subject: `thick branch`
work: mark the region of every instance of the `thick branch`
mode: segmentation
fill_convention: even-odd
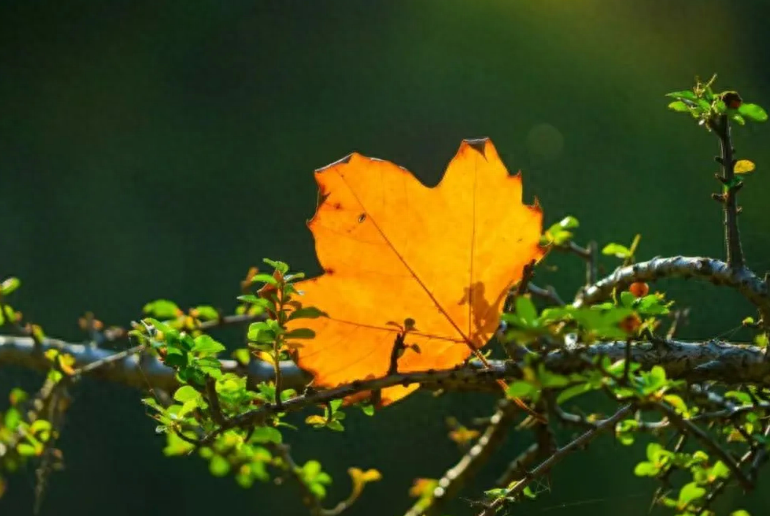
[[[75,344],[56,339],[43,339],[38,349],[32,337],[0,336],[0,365],[14,365],[29,369],[45,372],[50,368],[50,361],[42,354],[49,349],[55,349],[71,355],[75,358],[75,367],[88,376],[126,385],[140,389],[152,387],[168,391],[174,390],[178,385],[174,377],[174,371],[152,356],[138,354],[142,347],[131,348],[134,354],[79,344]],[[222,360],[224,370],[248,376],[252,385],[274,378],[273,366],[266,362],[254,361],[247,367],[234,360]],[[311,379],[290,362],[281,365],[290,369],[283,387],[301,389]],[[102,367],[94,367],[97,363]]]
[[[714,340],[706,342],[690,342],[670,340],[661,345],[644,342],[633,342],[630,351],[632,360],[641,364],[645,370],[657,365],[664,367],[669,377],[699,382],[709,380],[732,384],[744,383],[770,387],[770,361],[766,361],[760,348]],[[138,388],[153,387],[172,392],[177,386],[173,370],[151,355],[129,355],[115,361],[113,357],[124,353],[51,339],[44,339],[37,351],[32,337],[0,336],[0,365],[14,365],[46,372],[51,365],[42,354],[45,350],[54,348],[73,356],[76,360],[75,367],[85,372],[89,370],[89,364],[104,361],[113,361],[107,365],[87,372],[90,376]],[[496,380],[520,377],[520,369],[518,364],[491,360],[491,369],[485,372],[475,361],[466,366],[455,369],[391,375],[366,389],[362,381],[346,387],[357,386],[356,392],[404,383],[420,383],[427,389],[466,390],[497,390]],[[605,354],[613,361],[625,358],[626,341],[612,341],[589,346],[571,345],[549,354],[546,359],[546,366],[555,372],[566,373],[579,371],[585,368],[586,359]],[[224,371],[248,376],[250,385],[274,379],[273,367],[266,362],[254,361],[247,367],[233,360],[220,360]],[[281,367],[286,388],[302,389],[312,379],[292,362],[282,362]],[[525,351],[520,349],[521,355],[517,358],[523,359]]]
[[[748,269],[731,269],[727,263],[714,259],[702,257],[677,257],[658,258],[617,269],[610,275],[579,293],[574,305],[579,306],[591,305],[609,299],[614,288],[625,289],[632,283],[637,281],[650,282],[665,278],[697,278],[708,281],[716,285],[724,285],[735,289],[758,308],[763,317],[770,314],[770,297],[767,284]]]

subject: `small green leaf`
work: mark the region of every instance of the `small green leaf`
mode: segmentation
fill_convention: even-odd
[[[341,422],[337,420],[334,420],[330,422],[325,426],[328,428],[335,431],[344,431],[344,427]]]
[[[221,477],[227,475],[230,470],[230,464],[227,459],[222,456],[217,454],[212,457],[209,465],[210,467],[210,473],[214,476]]]
[[[15,408],[9,408],[4,416],[4,425],[7,429],[11,431],[15,431],[22,420],[21,412]]]
[[[628,258],[630,255],[630,251],[627,247],[620,244],[614,243],[610,243],[605,246],[602,250],[602,254],[616,257],[622,259]]]
[[[668,107],[670,109],[677,112],[690,112],[690,108],[685,102],[679,101],[674,101],[669,104]]]
[[[256,443],[271,443],[280,444],[282,441],[282,436],[279,430],[272,427],[263,426],[261,427],[256,427],[253,432],[250,441]]]
[[[677,413],[682,414],[688,414],[688,408],[685,402],[679,395],[669,394],[664,397],[664,400],[670,404],[674,408]]]
[[[52,427],[51,423],[49,421],[42,419],[36,419],[30,426],[30,430],[33,434],[37,434],[44,431],[50,431]]]
[[[202,334],[194,339],[194,345],[191,350],[192,352],[204,355],[213,355],[225,350],[225,346],[218,342],[208,335]]]
[[[561,391],[557,397],[557,404],[561,405],[568,400],[572,398],[583,394],[592,390],[591,384],[585,383],[569,387]]]
[[[745,120],[741,115],[737,114],[732,114],[730,118],[734,121],[740,125],[745,125]]]
[[[271,266],[285,276],[289,269],[289,265],[281,261],[275,261],[270,259],[264,258],[263,262]]]
[[[261,273],[254,275],[251,279],[251,283],[259,282],[266,283],[275,286],[279,284],[278,280],[273,277],[272,275],[268,274]]]
[[[22,456],[28,457],[37,455],[37,449],[33,445],[25,443],[21,443],[16,446],[16,451]]]
[[[632,307],[637,300],[636,296],[632,293],[628,291],[622,291],[620,294],[621,305],[625,307]]]
[[[217,311],[214,307],[206,305],[197,306],[194,310],[197,312],[197,317],[202,320],[214,320],[218,319],[219,315]]]
[[[699,100],[695,93],[691,90],[685,90],[681,91],[673,92],[666,94],[666,96],[678,99],[684,99],[694,101]]]
[[[174,394],[174,399],[183,403],[189,400],[197,398],[200,394],[195,388],[189,385],[184,385],[178,389]]]
[[[143,309],[144,313],[153,317],[160,319],[172,319],[178,317],[180,311],[177,305],[172,301],[164,299],[159,299],[146,304]]]
[[[233,351],[233,356],[239,363],[243,365],[247,365],[250,363],[251,357],[249,350],[245,348],[240,348]]]
[[[525,296],[518,296],[516,299],[515,308],[515,312],[526,326],[530,327],[534,325],[537,319],[537,311],[532,300]]]
[[[691,482],[682,487],[680,491],[678,501],[680,505],[686,507],[689,503],[702,497],[706,494],[706,490],[703,488],[698,486],[695,482]]]
[[[179,437],[175,432],[167,432],[167,444],[163,451],[164,455],[169,456],[182,455],[187,453],[194,449],[196,446],[188,442]]]
[[[634,470],[634,474],[637,476],[648,476],[652,477],[656,476],[660,472],[660,468],[656,464],[649,462],[644,461],[637,464]]]
[[[720,478],[725,479],[729,478],[730,474],[729,468],[721,461],[717,461],[714,465],[709,472],[709,476],[715,478],[713,479]]]
[[[15,277],[9,277],[3,281],[0,285],[0,292],[3,296],[11,294],[14,291],[22,284],[19,279]]]
[[[573,216],[567,216],[557,223],[560,228],[565,229],[574,229],[579,227],[579,223],[578,219]]]
[[[527,382],[523,381],[518,381],[511,384],[508,388],[506,393],[508,397],[513,398],[520,398],[531,394],[536,392],[536,388],[531,384]]]
[[[751,120],[755,122],[763,122],[768,120],[768,114],[763,108],[756,104],[748,103],[743,103],[738,109],[738,113],[745,118]]]

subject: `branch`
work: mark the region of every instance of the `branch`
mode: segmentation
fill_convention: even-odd
[[[658,258],[617,269],[609,276],[601,280],[579,293],[574,303],[577,307],[598,303],[610,298],[614,288],[621,290],[625,289],[633,282],[650,282],[665,278],[696,278],[708,281],[716,285],[723,285],[735,289],[760,310],[764,321],[770,325],[770,296],[767,283],[746,268],[732,269],[727,263],[714,259],[702,257],[678,257]]]
[[[503,399],[499,408],[491,418],[490,423],[484,433],[455,466],[449,469],[439,481],[437,486],[434,490],[430,505],[426,506],[419,500],[406,514],[406,516],[430,516],[441,514],[446,503],[460,491],[467,481],[477,474],[479,470],[493,455],[504,441],[509,427],[518,411],[509,401]]]
[[[662,365],[670,378],[685,379],[692,382],[715,381],[731,384],[744,383],[770,387],[770,361],[765,360],[761,348],[722,341],[716,339],[704,342],[690,342],[666,339],[662,345],[641,341],[633,342],[630,348],[631,359],[648,371],[655,365]],[[51,364],[42,354],[48,349],[57,349],[74,357],[76,369],[89,376],[142,389],[152,387],[171,392],[178,386],[174,376],[174,370],[150,355],[136,355],[45,338],[37,347],[31,337],[0,336],[0,365],[14,365],[46,372]],[[495,392],[500,389],[495,382],[500,379],[521,377],[519,364],[492,360],[488,372],[477,361],[452,369],[398,374],[365,382],[355,382],[341,389],[357,388],[347,394],[404,383],[420,383],[425,389],[466,390]],[[614,361],[626,358],[626,341],[608,341],[585,346],[573,344],[552,352],[545,359],[545,365],[553,371],[563,374],[585,370],[587,360],[602,354]],[[247,375],[251,386],[274,379],[274,369],[268,362],[252,361],[247,367],[234,360],[221,360],[223,372],[234,372],[240,375]],[[311,380],[310,375],[300,370],[293,362],[285,361],[280,363],[285,387],[301,391]],[[92,368],[90,364],[108,362],[104,367]],[[520,349],[518,359],[523,360],[527,351]]]
[[[722,203],[724,212],[725,239],[727,262],[731,268],[738,270],[744,267],[744,259],[738,226],[737,217],[740,211],[737,205],[737,193],[742,186],[742,182],[735,180],[734,168],[735,162],[733,157],[734,151],[731,140],[731,128],[726,115],[719,115],[711,126],[720,141],[721,156],[716,160],[722,165],[722,175],[716,177],[725,185],[724,194],[714,194],[714,198]]]
[[[172,368],[168,367],[151,355],[140,355],[141,350],[138,346],[122,352],[80,344],[69,343],[62,340],[47,338],[43,339],[38,346],[31,337],[0,336],[0,365],[14,365],[46,373],[50,367],[50,362],[42,354],[49,349],[55,349],[71,355],[75,358],[75,367],[82,373],[92,377],[141,389],[153,387],[172,392],[178,385]],[[252,386],[260,382],[274,379],[273,366],[266,362],[252,361],[247,367],[234,360],[222,360],[223,370],[248,376]],[[290,362],[283,362],[282,367],[290,368],[284,386],[288,388],[303,388],[311,379]]]
[[[603,431],[608,430],[613,430],[618,422],[633,413],[634,407],[630,403],[622,408],[612,416],[566,445],[556,450],[551,456],[530,472],[526,473],[525,477],[506,489],[504,494],[486,507],[478,516],[494,516],[507,500],[519,494],[533,481],[549,472],[552,467],[572,452],[585,446]]]

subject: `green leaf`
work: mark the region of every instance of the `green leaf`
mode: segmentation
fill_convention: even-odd
[[[251,279],[251,283],[259,282],[266,283],[275,286],[279,284],[278,280],[273,277],[272,275],[268,274],[261,273],[254,275]]]
[[[252,294],[244,295],[236,297],[239,301],[259,306],[263,308],[274,308],[274,303],[266,299],[257,296]]]
[[[189,385],[184,385],[178,389],[174,394],[174,399],[183,403],[189,400],[197,398],[200,394],[195,388]]]
[[[214,307],[206,305],[201,305],[194,308],[197,313],[197,317],[202,320],[214,320],[218,319],[219,315],[217,311]]]
[[[344,427],[341,422],[337,420],[334,420],[330,422],[325,426],[328,428],[335,431],[344,431]]]
[[[640,299],[637,308],[638,312],[643,315],[661,315],[669,313],[669,309],[668,304],[662,303],[660,298],[654,294],[650,294]]]
[[[670,404],[674,408],[677,413],[686,415],[688,412],[688,408],[685,402],[679,395],[669,394],[664,397],[664,400]]]
[[[279,430],[272,427],[262,426],[264,427],[256,427],[253,432],[250,441],[256,443],[271,443],[280,444],[282,441],[282,436]]]
[[[187,354],[180,351],[172,348],[168,348],[168,352],[164,360],[165,365],[178,368],[185,367],[188,363],[188,359]]]
[[[247,365],[250,363],[251,357],[249,350],[245,348],[240,348],[233,351],[233,356],[239,363],[243,365]]]
[[[541,369],[538,373],[538,381],[542,388],[556,388],[563,387],[569,384],[570,380],[565,376],[551,372],[545,369],[545,367],[541,367]]]
[[[755,122],[763,122],[768,120],[768,114],[763,108],[756,104],[748,103],[743,103],[738,109],[738,113],[745,118]]]
[[[695,93],[691,90],[684,90],[682,91],[673,92],[666,94],[666,96],[678,99],[684,99],[694,101],[699,100]]]
[[[30,426],[30,430],[32,434],[37,434],[44,431],[50,431],[52,427],[51,423],[49,421],[42,419],[38,419],[33,422]]]
[[[662,366],[654,365],[649,374],[650,380],[651,378],[653,384],[658,385],[664,385],[667,381],[665,369]]]
[[[164,299],[159,299],[146,304],[143,308],[144,313],[159,319],[173,319],[177,317],[180,311],[177,305],[172,301]]]
[[[227,475],[230,470],[230,464],[227,459],[222,456],[217,454],[212,457],[209,465],[210,471],[213,476],[221,477]]]
[[[194,344],[191,350],[191,352],[197,353],[203,355],[214,355],[226,349],[225,346],[218,342],[208,335],[202,334],[194,339]]]
[[[524,397],[536,392],[536,388],[531,384],[527,382],[523,381],[516,381],[509,386],[506,393],[508,397],[515,398],[513,397],[519,398]]]
[[[331,409],[331,413],[333,414],[337,412],[341,406],[343,401],[342,399],[336,399],[329,402],[329,405]]]
[[[287,273],[289,269],[289,265],[281,261],[275,261],[270,259],[264,258],[263,261],[277,270],[283,275]]]
[[[15,431],[22,420],[21,413],[15,408],[9,408],[5,414],[4,419],[4,425],[7,429],[11,431]]]
[[[523,323],[528,327],[534,326],[537,319],[537,311],[532,301],[528,297],[522,296],[518,296],[516,299],[515,308],[515,312],[520,318]]]
[[[22,456],[26,457],[33,456],[37,456],[37,449],[33,445],[26,443],[21,443],[16,446],[16,451]]]
[[[646,456],[649,461],[653,462],[657,462],[659,457],[660,453],[664,451],[663,447],[658,443],[653,442],[649,443],[646,449]]]
[[[714,465],[709,472],[709,476],[713,477],[714,479],[718,478],[727,479],[730,475],[730,471],[728,467],[721,461],[717,461]]]
[[[740,125],[745,125],[745,120],[741,115],[737,114],[732,114],[730,118],[732,120]]]
[[[175,432],[169,432],[167,435],[167,444],[163,451],[164,455],[169,456],[183,455],[189,452],[195,448],[195,446],[179,437]]]
[[[579,227],[579,223],[578,219],[573,216],[567,216],[557,223],[558,227],[565,229],[574,229]]]
[[[630,251],[627,247],[620,244],[614,243],[610,243],[605,246],[602,250],[602,254],[616,257],[622,259],[628,258],[630,255]]]
[[[637,464],[634,470],[634,474],[637,476],[648,476],[652,477],[656,476],[660,472],[660,468],[656,464],[649,462],[644,461]]]
[[[3,281],[0,285],[0,294],[4,296],[10,294],[18,288],[21,284],[20,280],[15,277],[9,277]]]
[[[750,516],[750,513],[745,510],[740,509],[742,510],[737,510],[732,512],[730,515],[731,516]]]
[[[621,305],[625,307],[632,307],[637,300],[636,296],[632,293],[628,291],[622,291],[620,294]]]
[[[698,485],[694,482],[691,482],[682,487],[680,491],[678,501],[681,506],[685,506],[689,504],[689,503],[702,497],[706,494],[706,490]]]
[[[573,386],[565,389],[561,391],[557,397],[557,404],[561,405],[568,400],[572,398],[593,390],[589,383],[584,383],[582,384]]]
[[[681,101],[674,101],[669,104],[668,107],[670,109],[677,112],[690,112],[690,110],[689,106],[685,103]]]

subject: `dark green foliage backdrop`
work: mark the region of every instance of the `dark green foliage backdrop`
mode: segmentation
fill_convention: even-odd
[[[28,2],[5,0],[0,13],[0,276],[17,275],[25,282],[14,303],[50,334],[78,340],[77,317],[90,308],[109,325],[136,319],[144,302],[166,296],[185,306],[204,302],[232,310],[240,277],[264,256],[282,259],[310,273],[319,272],[305,220],[313,214],[316,193],[311,171],[353,151],[394,161],[434,185],[463,138],[490,135],[511,171],[523,170],[527,200],[539,197],[549,224],[570,213],[581,219],[581,236],[628,243],[637,231],[643,234],[640,256],[683,254],[722,255],[721,214],[713,200],[716,140],[680,115],[667,112],[665,92],[689,87],[695,74],[721,73],[717,88],[738,88],[746,100],[770,104],[770,76],[764,62],[770,41],[765,1],[626,2],[605,0],[460,2],[455,0],[367,2],[187,2],[111,1]],[[231,478],[213,479],[200,459],[165,459],[135,390],[86,381],[77,390],[62,439],[68,470],[53,477],[43,515],[303,514],[293,486],[240,489]],[[306,430],[293,439],[296,459],[320,458],[336,479],[331,499],[346,495],[348,465],[380,468],[386,479],[369,487],[351,515],[403,514],[413,477],[436,477],[460,455],[445,435],[443,419],[449,412],[467,418],[491,413],[489,400],[470,396],[435,399],[421,393],[371,419],[353,416],[344,435]],[[522,515],[646,515],[654,483],[633,478],[632,467],[644,448],[624,448],[605,439],[584,456],[570,458],[552,477],[553,492],[538,503],[515,509]],[[739,156],[754,159],[760,170],[742,191],[744,250],[752,267],[770,268],[770,219],[766,216],[770,133],[761,126],[735,131]],[[750,310],[734,293],[690,283],[670,287],[679,304],[698,307],[681,336],[693,338],[729,333]],[[20,515],[31,513],[34,475],[29,471],[11,478],[10,491],[0,502],[1,514]],[[540,272],[538,283],[552,282],[566,295],[582,281],[581,265],[556,256],[559,272]],[[19,383],[33,389],[40,378],[23,370],[0,370],[0,393]],[[513,438],[480,481],[488,484],[523,444]],[[761,490],[751,499],[757,515],[770,500]],[[454,515],[471,514],[462,499],[449,512]]]

